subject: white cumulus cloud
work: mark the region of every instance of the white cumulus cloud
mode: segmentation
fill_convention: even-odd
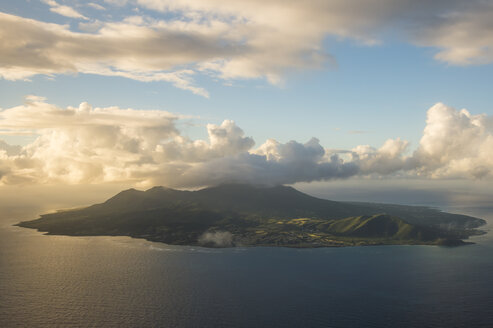
[[[319,139],[313,138],[304,144],[293,140],[283,144],[271,138],[255,148],[255,143],[234,121],[226,120],[219,124],[207,124],[208,139],[204,140],[193,140],[181,134],[176,123],[184,117],[163,111],[127,109],[115,107],[98,108],[84,102],[77,107],[63,108],[50,104],[42,97],[27,96],[24,104],[0,111],[0,133],[4,135],[30,134],[36,137],[34,141],[22,147],[0,142],[0,184],[32,183],[37,184],[62,182],[73,184],[111,182],[178,187],[194,187],[236,182],[274,185],[347,178],[355,176],[382,177],[404,176],[413,177],[490,179],[493,171],[493,119],[485,115],[474,115],[464,109],[458,110],[439,103],[429,108],[425,128],[419,145],[414,151],[410,151],[408,142],[399,138],[389,139],[379,148],[363,145],[357,146],[350,150],[330,150],[320,145]]]
[[[469,176],[479,178],[491,176],[493,165],[493,123],[492,118],[485,115],[473,115],[465,109],[456,110],[439,102],[428,110],[426,126],[419,147],[414,156],[418,162],[418,166],[423,173],[439,177],[462,176]]]

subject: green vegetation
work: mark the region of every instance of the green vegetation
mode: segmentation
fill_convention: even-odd
[[[288,187],[281,186],[268,188],[245,185],[223,185],[192,192],[156,187],[143,192],[131,189],[122,192],[103,203],[80,209],[42,215],[38,220],[20,222],[19,226],[36,229],[51,234],[82,236],[109,235],[116,236],[124,235],[172,244],[220,247],[240,245],[251,246],[255,245],[301,247],[315,247],[392,244],[425,244],[456,245],[465,244],[460,240],[478,232],[475,228],[485,224],[483,220],[467,216],[445,213],[430,208],[394,205],[337,202],[315,198]]]

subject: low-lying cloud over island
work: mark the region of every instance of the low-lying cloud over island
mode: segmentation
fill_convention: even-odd
[[[197,187],[229,182],[243,182],[259,184],[286,184],[356,177],[393,177],[397,176],[443,178],[487,179],[492,177],[493,163],[493,131],[492,118],[485,115],[474,115],[463,109],[459,111],[440,102],[428,109],[426,125],[417,149],[409,149],[409,143],[399,138],[389,139],[379,148],[363,145],[345,150],[332,150],[321,145],[316,137],[304,143],[293,141],[283,143],[270,139],[259,145],[231,120],[224,120],[221,125],[207,124],[208,140],[193,140],[181,134],[177,123],[184,118],[178,115],[158,110],[123,109],[116,107],[97,108],[85,102],[76,107],[60,108],[39,97],[27,96],[25,104],[0,111],[0,133],[4,135],[36,135],[35,141],[21,147],[0,142],[0,184],[88,183],[121,182],[143,185],[164,185],[172,187]]]

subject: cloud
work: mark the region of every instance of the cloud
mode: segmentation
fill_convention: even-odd
[[[141,8],[146,15],[125,17],[121,20],[95,21],[76,12],[72,7],[61,5],[53,0],[43,0],[55,12],[70,17],[89,20],[88,24],[80,25],[85,34],[73,30],[67,25],[52,24],[7,14],[0,14],[0,32],[3,36],[0,51],[0,76],[8,80],[27,79],[38,74],[48,75],[82,73],[122,77],[146,82],[166,81],[177,87],[207,97],[209,92],[194,83],[197,75],[208,75],[228,83],[240,79],[264,79],[273,84],[282,84],[288,72],[323,68],[335,60],[324,45],[327,38],[344,39],[371,46],[393,38],[398,40],[436,49],[435,59],[454,65],[483,64],[493,62],[493,25],[490,18],[493,14],[493,4],[480,0],[463,1],[455,0],[424,1],[396,0],[311,0],[305,1],[255,0],[222,1],[216,0],[185,0],[181,1],[161,0],[105,0],[107,4],[129,9]]]
[[[405,155],[409,145],[408,142],[398,138],[396,139],[388,139],[378,150],[368,145],[360,145],[352,149],[351,156],[353,161],[358,164],[361,174],[373,174],[388,175],[403,170],[408,170],[413,168],[412,159]]]
[[[435,56],[435,59],[454,65],[461,65],[484,64],[493,62],[493,3],[490,1],[471,1],[469,2],[459,2],[459,5],[452,6],[440,15],[436,15],[433,22],[428,22],[426,27],[418,29],[415,35],[415,42],[419,45],[434,47],[439,49]]]
[[[50,10],[51,11],[60,15],[71,18],[82,19],[87,20],[88,18],[81,14],[71,7],[65,5],[61,5],[55,1],[53,0],[40,0],[51,7]]]
[[[224,247],[231,247],[233,244],[233,234],[229,232],[225,231],[219,231],[209,232],[210,231],[203,233],[198,239],[199,244],[203,246]]]
[[[233,181],[275,184],[347,177],[355,174],[358,169],[353,163],[344,163],[336,154],[328,155],[315,138],[304,144],[293,141],[283,144],[271,139],[257,149],[253,149],[255,143],[232,120],[226,120],[219,125],[207,124],[208,140],[192,140],[181,135],[175,123],[180,117],[163,111],[124,109],[115,107],[99,108],[83,103],[76,107],[61,108],[48,103],[43,97],[28,96],[23,105],[0,111],[0,131],[5,134],[30,133],[38,136],[35,141],[21,148],[0,144],[5,151],[0,151],[0,161],[3,173],[0,180],[3,184],[60,182],[76,184],[83,183],[118,182],[142,183],[147,185],[160,184],[177,187],[192,187]]]
[[[131,0],[104,0],[104,2],[105,2],[112,5],[120,6],[124,6]]]
[[[457,110],[440,103],[434,105],[428,111],[426,125],[419,146],[411,152],[408,142],[399,138],[389,139],[378,149],[364,144],[349,150],[332,150],[324,148],[315,137],[304,144],[293,140],[283,144],[271,138],[255,148],[255,141],[231,120],[226,120],[219,124],[207,124],[208,139],[194,140],[181,135],[176,122],[187,118],[159,110],[122,109],[117,107],[98,108],[84,102],[77,107],[62,108],[48,103],[43,97],[27,96],[24,104],[0,111],[0,133],[5,135],[30,134],[36,137],[34,141],[22,147],[0,142],[0,184],[28,184],[61,183],[77,184],[110,182],[135,184],[143,186],[162,185],[173,187],[196,187],[234,182],[276,185],[356,177],[389,178],[399,176],[410,177],[488,179],[493,176],[493,119],[485,115],[472,115],[466,110]]]
[[[418,148],[414,156],[421,174],[430,174],[436,177],[460,177],[467,176],[478,178],[491,177],[493,166],[493,123],[492,118],[485,115],[472,115],[466,108],[458,111],[441,103],[437,103],[428,110],[426,126]]]
[[[2,46],[0,50],[0,76],[9,80],[26,79],[37,74],[75,73],[79,72],[84,73],[111,76],[119,76],[145,82],[158,81],[167,81],[179,88],[189,90],[197,94],[207,97],[208,93],[202,88],[193,86],[191,77],[196,72],[186,69],[165,71],[179,65],[183,65],[191,61],[199,60],[201,56],[213,56],[224,47],[198,35],[186,37],[179,29],[153,28],[143,25],[138,25],[135,20],[126,22],[105,25],[96,34],[72,32],[66,26],[45,23],[0,13],[0,31],[2,31]]]
[[[484,114],[480,115],[472,115],[467,109],[457,110],[442,103],[438,103],[428,109],[427,114],[426,126],[418,147],[411,155],[406,155],[409,146],[407,141],[396,139],[388,139],[381,148],[377,149],[367,146],[358,146],[353,149],[351,154],[353,162],[358,163],[361,174],[379,174],[384,176],[398,172],[403,172],[409,176],[422,176],[432,178],[460,178],[487,179],[493,177],[493,156],[491,151],[493,147],[493,118]]]
[[[21,146],[17,145],[10,145],[5,142],[6,141],[0,140],[0,154],[2,154],[8,156],[14,156],[19,154],[22,148]]]
[[[96,3],[90,2],[91,3],[87,3],[86,6],[90,7],[97,10],[106,10],[106,8],[101,5]]]
[[[112,181],[131,179],[132,168],[144,166],[153,162],[149,156],[161,141],[178,135],[174,122],[178,117],[163,111],[142,111],[112,107],[106,108],[95,108],[84,102],[79,107],[62,109],[46,103],[43,99],[29,97],[24,105],[7,109],[0,112],[0,129],[6,132],[29,131],[40,136],[33,142],[25,147],[15,156],[2,155],[1,161],[9,167],[12,174],[3,176],[2,183],[63,181],[70,183]]]
[[[179,2],[170,0],[135,0],[134,2],[146,8],[163,12],[179,12],[204,17],[215,16],[238,19],[230,23],[236,27],[241,26],[241,22],[248,22],[248,29],[255,30],[256,35],[248,35],[246,42],[257,48],[254,56],[233,59],[225,65],[224,75],[245,74],[246,69],[252,74],[263,75],[259,69],[268,62],[268,53],[273,61],[281,59],[280,65],[287,67],[317,67],[329,57],[323,50],[321,44],[326,35],[352,39],[367,45],[377,44],[383,41],[389,30],[396,37],[418,45],[438,48],[436,59],[455,65],[481,64],[493,61],[493,26],[491,18],[493,13],[493,3],[481,0],[464,1],[456,0],[418,1],[400,0],[357,0],[353,1],[335,0],[310,0],[301,2],[276,0],[243,0],[226,2],[217,0],[184,0]],[[267,67],[273,81],[280,78],[282,69],[276,72]]]

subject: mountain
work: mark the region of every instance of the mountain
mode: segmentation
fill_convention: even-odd
[[[387,244],[460,244],[459,240],[479,232],[474,229],[484,224],[484,220],[463,215],[445,213],[432,208],[384,204],[338,202],[321,199],[307,195],[291,187],[282,186],[268,187],[239,184],[227,184],[195,191],[183,191],[162,187],[155,187],[145,191],[130,189],[121,192],[103,203],[90,206],[86,208],[42,215],[38,220],[20,222],[19,226],[37,229],[51,234],[74,235],[125,235],[173,244],[215,246],[260,245],[308,247]]]

